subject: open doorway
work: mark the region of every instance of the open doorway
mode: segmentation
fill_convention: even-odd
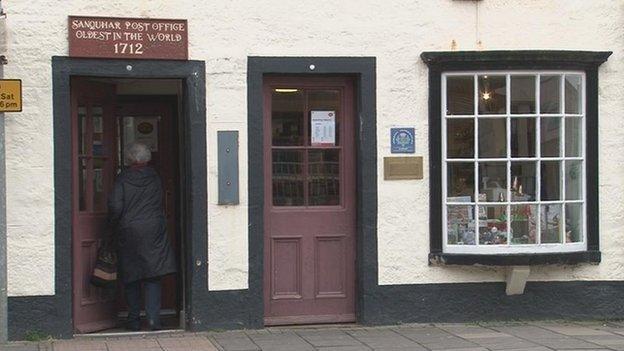
[[[117,174],[125,167],[123,154],[125,146],[134,141],[139,141],[149,146],[152,152],[151,166],[158,172],[162,181],[163,191],[163,203],[169,240],[175,252],[178,263],[178,273],[163,277],[161,315],[164,329],[184,329],[184,263],[185,254],[181,182],[184,177],[184,168],[180,157],[181,143],[181,121],[183,82],[179,79],[127,79],[84,77],[72,77],[71,84],[72,149],[72,193],[73,319],[75,333],[112,332],[121,331],[128,312],[121,284],[115,289],[100,289],[89,283],[99,246],[110,231],[106,224],[107,214],[107,200]]]

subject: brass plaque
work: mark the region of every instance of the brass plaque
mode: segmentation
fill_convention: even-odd
[[[395,180],[418,179],[423,179],[423,157],[419,156],[420,157],[384,157],[384,180]]]

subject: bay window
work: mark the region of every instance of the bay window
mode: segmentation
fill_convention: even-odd
[[[430,206],[430,263],[511,265],[522,264],[600,262],[598,227],[598,68],[611,52],[552,51],[485,51],[481,52],[426,52],[421,55],[429,70]]]

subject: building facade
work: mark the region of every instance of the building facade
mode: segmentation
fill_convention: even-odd
[[[353,322],[369,325],[421,322],[572,318],[617,318],[624,312],[624,254],[620,226],[624,225],[621,140],[622,80],[624,76],[624,2],[617,0],[582,1],[482,0],[326,2],[70,1],[41,1],[4,3],[4,77],[23,80],[23,112],[5,114],[6,138],[8,319],[10,338],[20,339],[31,330],[62,337],[110,328],[125,310],[117,291],[102,291],[90,285],[89,278],[105,228],[107,193],[117,171],[123,167],[123,146],[139,139],[154,151],[154,164],[163,179],[168,229],[179,259],[179,274],[166,278],[163,305],[175,328],[202,330],[214,328],[260,328],[266,325]],[[92,45],[111,42],[109,55]]]

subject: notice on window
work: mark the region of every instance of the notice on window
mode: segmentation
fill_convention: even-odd
[[[335,134],[336,130],[335,125],[335,111],[311,111],[311,146],[335,146]]]

